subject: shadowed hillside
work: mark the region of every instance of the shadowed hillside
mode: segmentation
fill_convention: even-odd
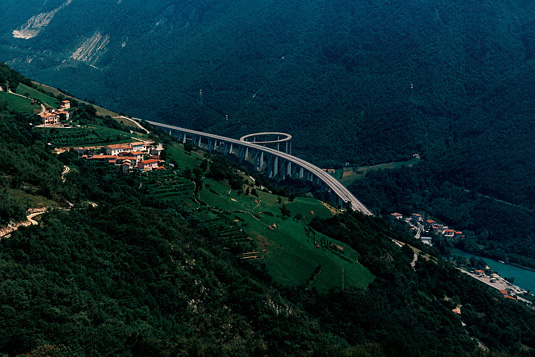
[[[437,0],[427,1],[275,1],[269,0],[239,1],[142,1],[10,0],[0,3],[0,58],[25,74],[91,100],[118,112],[236,137],[248,133],[275,129],[293,134],[295,153],[323,167],[340,167],[348,162],[355,166],[406,160],[418,152],[428,164],[425,184],[413,185],[422,173],[416,168],[408,172],[409,179],[385,183],[397,189],[385,199],[376,199],[389,189],[352,186],[356,193],[365,192],[367,204],[385,214],[389,209],[439,211],[446,222],[475,231],[475,243],[495,252],[502,248],[535,260],[535,253],[523,248],[531,243],[534,225],[535,187],[530,179],[535,175],[535,163],[531,157],[535,137],[531,129],[535,40],[534,2]],[[513,205],[482,204],[472,211],[465,207],[476,205],[471,194],[487,196]],[[422,198],[432,191],[440,200]],[[457,212],[455,208],[466,201],[471,202]],[[366,187],[378,185],[368,180]],[[520,211],[510,208],[520,204]],[[458,192],[466,194],[456,200]]]

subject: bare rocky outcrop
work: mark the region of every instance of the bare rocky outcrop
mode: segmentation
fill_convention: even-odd
[[[57,8],[49,12],[44,12],[36,15],[32,17],[23,25],[17,29],[12,32],[14,38],[29,39],[36,37],[53,19],[57,12],[61,10],[70,4],[73,0],[68,0]]]
[[[71,56],[72,59],[85,62],[93,63],[97,61],[99,57],[103,54],[108,44],[110,39],[110,35],[103,35],[99,32],[97,32],[84,42]]]

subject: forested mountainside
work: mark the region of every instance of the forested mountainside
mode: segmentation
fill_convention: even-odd
[[[298,0],[282,2],[269,0],[237,1],[160,1],[5,0],[0,5],[0,58],[24,73],[119,112],[233,136],[266,130],[286,131],[294,136],[294,153],[326,167],[339,167],[346,163],[364,165],[404,159],[417,152],[433,166],[429,180],[439,186],[474,192],[524,207],[507,213],[514,206],[497,206],[489,217],[480,210],[475,210],[476,222],[492,222],[492,226],[464,223],[458,228],[474,230],[499,245],[510,231],[506,222],[499,224],[491,217],[520,216],[519,224],[527,228],[508,247],[535,260],[535,254],[525,250],[534,228],[535,189],[531,178],[535,173],[535,163],[531,157],[535,140],[531,127],[535,36],[534,3],[529,1],[463,1],[459,0],[393,1]],[[411,179],[401,181],[404,202],[410,201],[413,188],[406,184],[418,179],[419,171],[410,172]],[[393,205],[371,198],[376,212],[384,212]],[[438,198],[450,200],[457,193],[448,191]],[[419,187],[416,196],[425,196],[430,187]],[[406,212],[415,205],[397,203]],[[490,246],[485,238],[476,243]],[[444,210],[433,206],[429,211]],[[459,221],[446,217],[448,223]]]
[[[35,224],[21,227],[0,239],[0,353],[12,356],[86,356],[103,355],[126,356],[246,356],[294,355],[299,356],[394,356],[439,355],[477,356],[530,355],[535,349],[535,316],[532,310],[465,276],[430,249],[381,219],[350,212],[308,219],[297,213],[301,204],[308,210],[311,202],[297,196],[288,200],[273,182],[262,182],[280,193],[278,206],[285,201],[278,214],[263,215],[279,220],[279,230],[286,224],[303,224],[307,232],[315,237],[325,237],[359,253],[357,262],[374,276],[365,285],[336,287],[326,291],[310,283],[290,283],[279,279],[267,256],[260,260],[239,260],[241,249],[226,241],[219,230],[234,223],[222,213],[227,206],[216,207],[222,192],[237,192],[232,202],[271,197],[261,186],[250,186],[235,166],[220,156],[207,154],[192,146],[179,144],[163,133],[153,132],[149,138],[165,144],[169,163],[162,172],[125,172],[115,166],[88,160],[71,151],[52,153],[56,143],[68,140],[88,140],[89,133],[106,124],[118,140],[124,139],[118,132],[133,134],[131,129],[95,115],[95,109],[71,99],[72,117],[80,127],[63,129],[36,128],[33,107],[23,106],[15,94],[3,93],[0,120],[0,208],[0,228],[23,219],[28,208],[46,208]],[[51,94],[23,84],[32,102]],[[171,175],[180,183],[173,194],[162,188]],[[311,272],[313,280],[321,280],[327,264]],[[214,220],[207,217],[219,213],[220,229],[214,229]],[[262,246],[274,254],[283,244]],[[250,232],[254,227],[240,223],[243,230]],[[12,78],[20,78],[17,73],[7,73]],[[7,72],[0,72],[3,81]],[[333,254],[333,259],[345,260]]]

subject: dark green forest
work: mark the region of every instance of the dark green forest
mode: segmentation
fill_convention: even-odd
[[[534,2],[525,1],[427,1],[278,1],[264,0],[226,2],[219,0],[190,2],[174,0],[157,1],[91,2],[74,1],[62,7],[65,1],[9,0],[0,3],[0,59],[27,75],[128,115],[176,124],[233,137],[266,130],[286,131],[294,136],[294,153],[321,166],[338,168],[348,163],[354,166],[406,160],[416,152],[434,168],[411,171],[412,179],[392,182],[389,197],[377,199],[385,193],[373,179],[393,179],[404,172],[366,179],[373,191],[354,185],[354,193],[380,213],[392,207],[426,209],[465,230],[475,230],[485,255],[499,256],[503,250],[518,262],[535,258],[530,246],[535,198],[533,148],[533,71],[535,48]],[[30,39],[13,38],[13,30],[22,30],[34,15],[54,12],[52,20]],[[507,207],[481,198],[479,194],[510,203]],[[410,185],[413,179],[423,184]]]
[[[535,314],[524,305],[502,298],[499,293],[475,282],[441,259],[438,250],[428,248],[383,220],[350,212],[327,219],[313,218],[310,228],[348,244],[360,253],[359,261],[377,278],[366,288],[334,289],[326,293],[300,286],[284,286],[274,282],[260,261],[243,262],[216,243],[217,232],[210,230],[197,211],[177,201],[156,198],[139,189],[135,174],[126,174],[90,163],[71,152],[56,155],[30,128],[30,117],[4,110],[0,115],[0,155],[5,161],[0,167],[0,211],[3,225],[10,220],[21,220],[29,207],[13,196],[24,194],[51,203],[48,211],[39,218],[39,224],[21,228],[0,241],[0,354],[8,356],[214,356],[267,356],[284,355],[307,356],[476,356],[531,355],[535,348]],[[222,157],[209,162],[203,161],[192,170],[179,168],[181,175],[202,185],[204,170],[207,176],[218,173],[231,180],[236,177],[235,168]],[[423,250],[413,269],[410,264],[415,254],[410,246]],[[154,139],[169,143],[171,138],[157,132],[152,134]],[[72,168],[64,183],[60,177],[64,164]],[[490,349],[488,353],[477,349],[478,342]],[[407,244],[402,248],[393,243],[393,239]],[[462,315],[451,312],[456,307],[461,307]]]

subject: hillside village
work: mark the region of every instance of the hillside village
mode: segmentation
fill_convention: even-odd
[[[162,170],[165,162],[160,156],[164,150],[163,145],[147,141],[141,142],[135,141],[133,142],[107,145],[103,146],[98,146],[76,147],[71,149],[85,159],[97,162],[102,162],[120,167],[124,173],[134,169],[138,169],[144,171]],[[67,148],[64,148],[57,151],[65,151]]]
[[[56,151],[59,153],[70,149],[82,156],[85,159],[97,162],[103,162],[120,167],[124,173],[134,169],[145,171],[159,170],[163,169],[164,160],[160,156],[164,149],[162,144],[157,144],[150,141],[134,141],[132,142],[105,145],[101,146],[85,146],[69,148],[62,148]],[[47,108],[42,104],[43,109],[38,115],[41,119],[41,124],[39,127],[64,128],[70,128],[74,127],[69,123],[72,108],[69,100],[63,100],[57,109],[51,108]]]
[[[411,232],[415,235],[415,238],[420,239],[425,244],[432,245],[432,236],[423,236],[423,234],[431,234],[437,236],[442,236],[445,238],[464,238],[463,232],[451,228],[430,218],[424,219],[423,215],[417,213],[413,213],[409,216],[403,216],[401,213],[395,212],[390,214],[390,217],[395,220],[407,223],[410,227]]]

